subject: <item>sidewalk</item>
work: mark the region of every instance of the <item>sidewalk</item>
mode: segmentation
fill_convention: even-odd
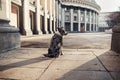
[[[21,36],[21,40],[25,40],[34,39],[38,39],[38,38],[42,39],[45,38],[43,39],[48,38],[53,37],[51,36],[55,34],[40,34],[42,35],[38,35],[26,36]]]
[[[120,66],[119,61],[120,63],[120,56],[113,52],[108,50],[109,49],[64,49],[63,51],[64,55],[59,57],[60,58],[47,58],[42,55],[46,53],[47,53],[47,48],[22,48],[1,54],[0,55],[0,80],[120,80]]]

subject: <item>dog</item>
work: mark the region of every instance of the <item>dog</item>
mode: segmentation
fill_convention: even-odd
[[[61,48],[63,45],[63,36],[69,34],[66,32],[65,31],[63,28],[64,27],[60,27],[59,29],[58,27],[58,33],[54,33],[54,35],[53,35],[50,43],[50,47],[48,49],[48,54],[44,54],[45,57],[51,57],[49,58],[59,57],[59,55],[63,55]]]

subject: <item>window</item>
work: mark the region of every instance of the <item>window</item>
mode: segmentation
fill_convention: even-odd
[[[76,13],[78,12],[78,8],[77,7],[73,9],[73,12]]]
[[[77,16],[74,16],[74,21],[77,21]]]
[[[84,17],[81,17],[81,22],[84,22]]]
[[[65,8],[65,11],[68,12],[70,11],[70,8],[66,7],[68,8]]]
[[[70,19],[69,15],[66,15],[65,17],[65,21],[70,21]]]

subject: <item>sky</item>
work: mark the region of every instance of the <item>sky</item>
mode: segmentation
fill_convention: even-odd
[[[119,8],[120,6],[120,0],[94,0],[98,3],[96,4],[99,4],[101,8],[101,12],[111,12],[120,10]]]

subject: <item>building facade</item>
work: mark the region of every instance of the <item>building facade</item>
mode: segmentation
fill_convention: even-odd
[[[57,19],[57,26],[60,27],[64,27],[66,31],[71,32],[93,32],[98,31],[98,22],[99,12],[101,8],[100,7],[94,0],[56,0],[56,4],[57,10],[56,8],[57,14],[56,12],[57,17],[56,15]]]
[[[55,24],[56,20],[55,15],[55,0],[0,0],[0,19],[5,19],[6,17],[3,16],[7,16],[7,21],[8,20],[10,20],[10,24],[18,28],[20,33],[23,35],[30,35],[39,34],[43,34],[54,33],[52,32],[56,31],[56,27]],[[2,11],[5,10],[4,12]]]

